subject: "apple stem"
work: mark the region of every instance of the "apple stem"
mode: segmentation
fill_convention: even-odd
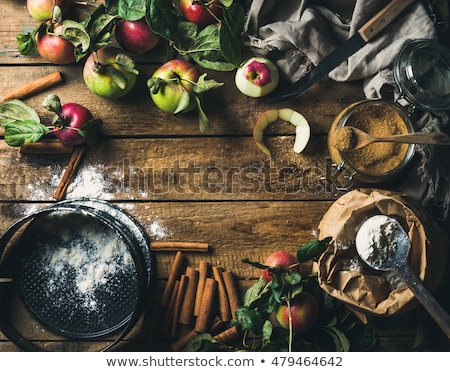
[[[292,314],[290,300],[290,292],[289,295],[286,302],[287,302],[288,313],[289,317],[289,330],[288,349],[290,353],[292,351],[293,337],[293,326],[292,322],[293,322],[292,318]]]

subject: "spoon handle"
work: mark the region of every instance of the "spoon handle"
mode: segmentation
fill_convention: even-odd
[[[433,318],[448,338],[450,339],[450,316],[441,306],[436,300],[425,288],[421,282],[413,272],[408,265],[403,265],[397,268],[396,272],[404,281],[420,303],[422,304],[427,311]]]
[[[417,133],[394,135],[383,137],[377,138],[375,142],[397,142],[413,144],[421,144],[444,145],[450,145],[450,137],[443,133],[436,132],[434,133]]]

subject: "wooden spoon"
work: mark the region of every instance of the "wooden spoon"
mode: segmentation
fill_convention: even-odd
[[[345,130],[350,132],[346,134],[349,139],[348,141],[339,141],[337,148],[342,151],[356,150],[375,142],[393,142],[397,143],[420,144],[443,145],[450,145],[450,137],[443,133],[438,132],[428,133],[416,133],[392,135],[383,137],[374,137],[367,133],[357,128],[349,126],[345,126],[337,130]]]

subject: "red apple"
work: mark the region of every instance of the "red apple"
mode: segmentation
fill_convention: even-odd
[[[130,92],[136,84],[136,76],[139,72],[135,69],[134,61],[121,49],[110,46],[106,46],[96,51],[92,52],[85,62],[83,70],[83,77],[87,86],[92,92],[101,97],[114,100],[122,97]]]
[[[118,43],[124,50],[134,54],[142,54],[154,48],[158,43],[160,38],[154,33],[144,18],[136,21],[122,20],[117,23],[115,27],[115,36]]]
[[[267,266],[274,267],[286,270],[290,269],[294,265],[298,264],[297,258],[292,254],[288,252],[284,251],[276,251],[267,257],[264,263]],[[272,276],[268,269],[262,269],[262,275],[265,281],[269,283],[272,279]]]
[[[269,59],[261,57],[252,57],[243,64],[236,70],[235,79],[236,87],[244,94],[251,97],[261,97],[270,93],[279,85],[279,73],[277,67]]]
[[[162,110],[172,114],[189,111],[196,107],[196,101],[194,95],[194,83],[196,83],[200,75],[199,71],[196,66],[182,59],[175,59],[167,62],[157,69],[147,83],[149,88],[151,97],[156,106]]]
[[[43,59],[55,64],[70,64],[75,62],[76,58],[74,52],[74,45],[69,41],[61,37],[62,23],[52,24],[40,28],[40,29],[36,36],[36,43],[38,52]]]
[[[86,138],[80,135],[78,131],[82,127],[94,117],[88,109],[81,105],[76,103],[67,103],[62,106],[62,109],[59,115],[55,115],[53,122],[54,130],[54,134],[63,144],[71,146],[81,144],[85,142]]]
[[[66,15],[70,4],[70,0],[27,0],[27,8],[30,15],[35,19],[39,21],[44,22],[52,18],[53,8],[55,6],[59,6],[61,10],[63,18]]]
[[[223,13],[222,8],[223,7],[219,0],[180,0],[180,8],[181,12],[186,19],[200,27],[206,26],[210,24],[217,23],[217,19],[221,18]]]
[[[292,323],[292,331],[298,333],[303,333],[310,330],[318,320],[320,307],[318,302],[314,296],[306,292],[302,292],[290,300],[290,306],[286,305],[280,305],[276,314],[276,318],[281,326],[286,329],[290,329],[290,323],[289,319],[291,318]]]

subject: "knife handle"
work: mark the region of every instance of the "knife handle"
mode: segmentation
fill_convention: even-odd
[[[363,40],[367,42],[373,38],[392,22],[405,8],[416,0],[393,0],[385,6],[374,16],[359,29],[358,32]]]

